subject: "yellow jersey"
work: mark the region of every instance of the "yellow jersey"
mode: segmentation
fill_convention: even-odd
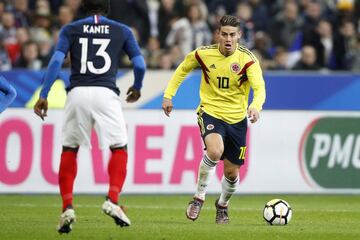
[[[198,67],[202,68],[202,77],[200,85],[200,103],[196,111],[201,110],[214,117],[231,124],[239,122],[245,118],[247,114],[248,102],[250,87],[254,90],[254,97],[250,107],[254,107],[260,112],[265,101],[265,85],[262,74],[261,68],[257,59],[248,49],[238,44],[235,51],[232,55],[226,57],[219,51],[219,44],[213,45],[205,46],[198,48],[187,55],[182,63],[178,66],[167,87],[164,93],[164,97],[171,99],[176,94],[177,90],[186,77],[189,72]]]

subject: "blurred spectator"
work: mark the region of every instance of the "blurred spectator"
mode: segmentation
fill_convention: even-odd
[[[251,5],[252,11],[252,19],[255,26],[256,31],[267,31],[268,29],[269,19],[268,10],[262,0],[248,0],[250,7]]]
[[[147,0],[148,10],[149,8],[148,15],[150,26],[150,36],[153,37],[157,37],[159,36],[158,23],[158,13],[160,5],[159,1],[157,0]]]
[[[170,31],[171,27],[174,23],[179,17],[179,14],[175,8],[175,0],[161,0],[159,9],[158,14],[158,23],[159,39],[161,48],[165,48],[166,46],[166,37]]]
[[[6,7],[5,0],[0,0],[0,16],[2,16],[6,9]]]
[[[11,70],[11,63],[10,58],[9,58],[6,50],[0,38],[0,71],[6,71]]]
[[[70,7],[66,5],[64,5],[59,8],[58,19],[58,23],[60,28],[61,27],[67,24],[68,24],[73,21],[75,17],[74,14],[74,13]]]
[[[22,46],[21,55],[17,62],[16,61],[15,67],[22,68],[26,68],[30,70],[39,70],[42,68],[42,64],[40,59],[39,58],[39,50],[38,46],[35,42],[31,41],[28,41]]]
[[[56,15],[57,15],[63,2],[63,0],[51,0],[49,1],[50,3],[51,12]]]
[[[266,32],[261,31],[257,31],[255,35],[255,42],[254,49],[256,49],[262,55],[264,59],[271,59],[272,57],[270,52],[271,44],[272,46],[271,40],[269,36]]]
[[[64,0],[64,4],[63,5],[69,6],[74,14],[75,18],[75,20],[80,19],[86,16],[86,14],[82,8],[81,7],[81,0]],[[120,1],[125,1],[123,0],[117,0]],[[112,9],[114,8],[109,7]]]
[[[303,22],[301,18],[298,13],[298,6],[295,2],[289,1],[284,6],[281,12],[278,13],[274,18],[270,31],[271,37],[275,46],[280,46],[284,47],[289,51],[295,51],[300,49],[301,45],[302,34],[301,30],[302,28]]]
[[[30,40],[30,36],[29,33],[28,28],[21,27],[16,29],[16,43],[14,47],[14,53],[13,51],[14,57],[13,63],[15,63],[19,58],[21,54],[21,49],[22,47],[26,42]]]
[[[36,8],[35,10],[36,14],[43,15],[43,16],[47,15],[51,15],[51,12],[50,5],[49,1],[45,0],[36,0]]]
[[[0,17],[1,17],[0,30],[0,37],[5,43],[9,42],[13,42],[15,40],[16,36],[15,18],[13,14],[10,12],[4,12]]]
[[[354,51],[354,55],[355,55],[353,63],[351,67],[351,70],[360,73],[360,33],[358,33],[357,36],[357,40],[355,44]]]
[[[355,48],[357,40],[355,26],[353,22],[349,20],[344,20],[340,27],[339,33],[335,38],[335,40],[334,44],[337,48],[334,48],[335,61],[335,65],[334,69],[337,70],[347,70],[351,69],[351,65],[353,60],[355,56]]]
[[[244,2],[240,2],[236,7],[236,11],[235,16],[236,14],[237,18],[241,20],[240,27],[242,34],[241,40],[243,45],[250,49],[254,47],[255,35],[255,26],[252,20],[252,9],[250,5],[248,3]]]
[[[264,32],[260,31],[259,31],[255,33],[255,38],[253,50],[254,50],[261,56],[262,60],[261,62],[266,69],[269,65],[270,64],[269,61],[271,61],[272,57],[270,53],[271,43],[269,36]]]
[[[38,33],[44,32],[44,31],[48,33],[50,36],[53,21],[53,17],[51,11],[49,2],[46,0],[37,0],[36,3],[36,8],[33,16],[32,29],[30,30],[31,36],[33,39],[37,37]]]
[[[329,67],[332,65],[333,57],[334,41],[333,36],[332,27],[331,23],[326,20],[320,20],[317,25],[315,29],[311,33],[307,34],[305,39],[304,40],[304,45],[309,45],[313,46],[316,50],[317,56],[317,62],[318,66],[322,67]]]
[[[210,44],[212,37],[211,32],[207,24],[204,20],[204,16],[201,15],[200,4],[193,4],[188,7],[187,16],[182,18],[178,20],[174,23],[170,32],[166,39],[166,45],[169,47],[178,46],[181,52],[180,60],[184,58],[186,54],[197,47]],[[175,61],[178,62],[178,60]]]
[[[301,53],[301,59],[297,62],[293,68],[293,70],[320,70],[320,68],[317,64],[317,59],[316,52],[313,46],[306,45],[302,48]]]
[[[21,28],[17,28],[16,35],[17,43],[21,46],[26,42],[30,40],[30,35],[28,29],[29,28],[19,27]]]
[[[304,15],[307,10],[309,7],[309,5],[317,1],[318,0],[299,0],[297,1],[299,9],[299,13],[300,15]]]
[[[113,19],[117,21],[122,22],[136,29],[139,35],[139,43],[141,47],[147,46],[146,45],[150,36],[150,23],[148,15],[148,6],[146,0],[110,0],[110,11],[109,18]]]
[[[204,1],[208,7],[209,12],[210,14],[217,11],[219,9],[224,9],[225,13],[233,13],[234,9],[235,9],[237,4],[238,4],[239,0],[225,0],[227,1],[221,0],[206,0]]]
[[[150,37],[147,45],[145,53],[143,54],[148,67],[151,68],[158,68],[159,66],[160,56],[161,56],[163,52],[160,47],[160,43],[157,37]]]
[[[42,66],[47,66],[47,65],[49,62],[53,52],[53,44],[51,36],[44,32],[42,32],[42,34],[38,36],[37,35],[36,42],[39,48],[39,59],[41,60],[42,64]]]
[[[28,5],[28,0],[14,0],[14,5],[13,12],[15,19],[15,25],[17,28],[20,27],[25,27],[27,28],[31,26],[30,13],[30,11]]]
[[[4,12],[1,18],[0,31],[0,38],[2,41],[10,59],[13,64],[16,60],[19,50],[16,39],[16,35],[15,20],[14,15],[10,12]]]
[[[227,13],[225,8],[223,5],[219,5],[214,11],[210,11],[209,13],[208,20],[210,29],[213,31],[213,38],[213,42],[217,42],[215,37],[214,36],[217,36],[216,31],[218,30],[219,26],[219,24],[221,17]]]
[[[165,51],[160,55],[159,64],[159,68],[163,70],[169,70],[174,68],[172,57],[171,53],[169,51]]]
[[[278,71],[283,70],[287,70],[288,68],[287,64],[288,60],[288,53],[285,48],[281,47],[278,47],[275,52],[274,57],[274,59],[268,69],[271,70],[276,70]]]
[[[309,2],[305,10],[304,17],[304,26],[303,24],[304,38],[308,37],[305,35],[309,34],[313,34],[315,31],[315,29],[319,22],[322,18],[323,13],[322,15],[323,9],[322,11],[322,6],[320,3],[313,1],[315,2]]]

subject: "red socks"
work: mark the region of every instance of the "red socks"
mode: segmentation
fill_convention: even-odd
[[[109,184],[108,198],[114,203],[118,204],[119,193],[120,193],[126,177],[127,169],[126,171],[127,164],[127,160],[128,156],[127,153],[128,152],[123,149],[114,149],[116,150],[112,150],[112,154],[110,160],[108,164]]]
[[[73,188],[74,182],[77,172],[77,164],[76,159],[77,153],[73,151],[63,151],[61,155],[61,159],[59,171],[59,182],[60,192],[62,199],[62,207],[64,211],[67,207],[72,206],[73,194]]]
[[[62,151],[59,172],[59,182],[60,192],[62,199],[62,207],[64,211],[68,206],[72,207],[73,195],[73,188],[74,182],[77,172],[77,160],[76,162],[77,153],[73,151]],[[123,149],[117,149],[113,151],[111,157],[108,164],[109,184],[108,198],[114,203],[118,203],[119,194],[121,191],[126,177],[127,157],[127,152]]]

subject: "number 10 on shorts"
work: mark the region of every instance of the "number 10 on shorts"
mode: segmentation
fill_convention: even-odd
[[[248,147],[244,146],[242,147],[240,147],[240,152],[239,159],[244,160],[245,159],[246,149]]]

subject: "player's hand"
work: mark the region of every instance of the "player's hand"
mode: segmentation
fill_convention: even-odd
[[[140,90],[138,90],[135,88],[134,87],[130,87],[127,92],[127,96],[126,101],[130,103],[135,102],[140,98],[141,94]]]
[[[171,99],[167,98],[163,98],[162,107],[163,110],[166,116],[170,117],[170,114],[173,108],[173,104]]]
[[[248,116],[248,120],[249,119],[251,123],[255,123],[260,117],[259,111],[255,108],[253,107],[249,107],[247,111]]]
[[[34,110],[35,114],[39,116],[43,121],[46,116],[47,116],[48,104],[47,99],[41,98],[40,97],[34,106]]]

